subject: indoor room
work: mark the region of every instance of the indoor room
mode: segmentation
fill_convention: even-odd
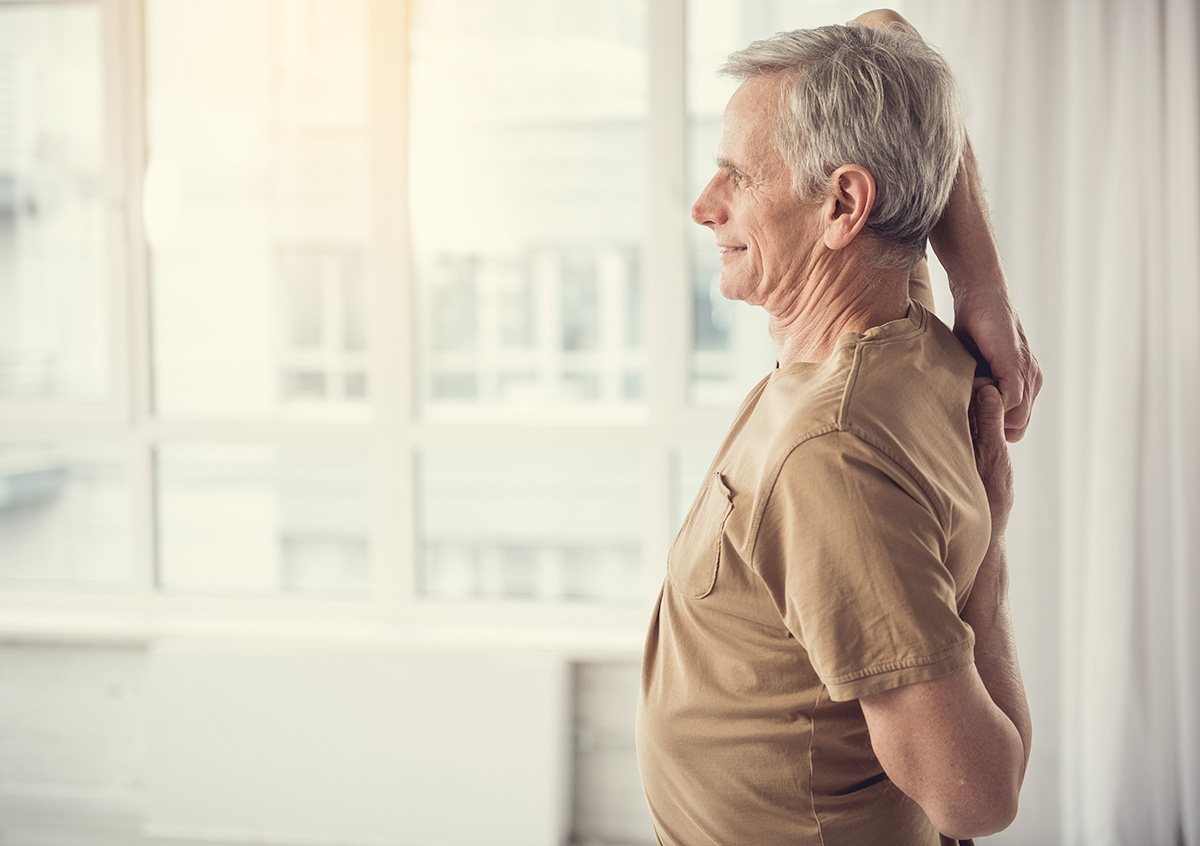
[[[636,727],[648,693],[672,543],[701,517],[728,430],[783,358],[766,310],[728,297],[728,250],[703,199],[723,172],[738,80],[718,73],[729,55],[781,32],[847,23],[872,7],[843,0],[0,0],[0,843],[4,846],[646,846],[673,841],[646,800]],[[1028,342],[1027,419],[1008,433],[1015,492],[1005,538],[1008,600],[1032,731],[1015,820],[976,842],[1006,846],[1200,846],[1200,142],[1200,10],[1192,0],[895,0],[890,4],[950,66],[1007,286],[1004,315]],[[949,328],[966,321],[965,278],[930,234],[932,310]],[[753,823],[730,846],[773,846]],[[897,403],[933,407],[923,390],[906,388]]]

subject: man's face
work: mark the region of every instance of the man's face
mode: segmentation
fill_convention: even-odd
[[[771,137],[779,105],[779,79],[760,75],[749,79],[733,94],[724,112],[717,162],[718,170],[692,207],[692,220],[713,230],[722,263],[720,287],[723,296],[762,306],[770,295],[804,281],[812,264],[820,235],[818,223],[820,204],[804,203],[792,192],[791,173]]]

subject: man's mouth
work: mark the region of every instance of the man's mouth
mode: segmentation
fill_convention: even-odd
[[[748,248],[744,246],[718,245],[719,251],[719,255],[722,256],[730,255],[744,251]]]

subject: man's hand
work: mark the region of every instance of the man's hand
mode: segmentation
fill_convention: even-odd
[[[1006,529],[1014,498],[1013,470],[1005,437],[1005,418],[1000,394],[990,378],[976,378],[974,396],[969,411],[969,417],[977,467],[988,497],[991,514],[993,539],[1001,538]]]
[[[988,364],[991,378],[997,383],[1004,408],[1003,433],[1009,442],[1016,442],[1024,436],[1030,420],[1031,410],[1044,379],[1040,366],[1030,347],[1019,319],[1004,288],[963,289],[955,302],[955,318],[954,331],[968,348],[975,349]]]

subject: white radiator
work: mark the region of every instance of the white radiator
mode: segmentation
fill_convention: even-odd
[[[147,775],[146,834],[160,838],[231,843],[362,846],[560,846],[569,839],[571,722],[569,666],[560,659],[537,655],[524,658],[487,654],[433,654],[386,650],[161,643],[150,649],[147,697],[149,764]]]

